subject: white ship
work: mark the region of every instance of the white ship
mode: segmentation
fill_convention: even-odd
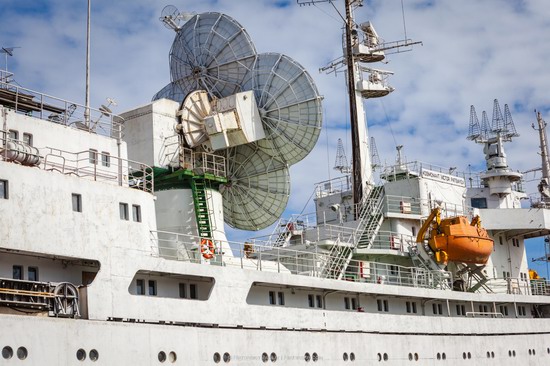
[[[220,13],[201,13],[184,18],[175,8],[166,7],[162,19],[176,34],[170,54],[171,80],[149,103],[115,116],[108,105],[95,109],[15,85],[8,70],[0,72],[0,238],[0,365],[212,365],[216,364],[423,365],[546,365],[550,363],[550,284],[529,271],[523,240],[550,235],[550,212],[547,208],[549,171],[544,120],[538,115],[543,162],[540,203],[523,209],[522,175],[508,166],[503,144],[516,136],[508,109],[489,126],[484,114],[481,125],[472,108],[469,138],[478,143],[486,158],[486,169],[478,174],[464,175],[424,163],[399,161],[381,172],[382,183],[375,185],[362,99],[383,96],[394,90],[385,82],[388,72],[368,66],[384,59],[386,50],[410,46],[413,42],[382,43],[370,22],[346,28],[345,58],[333,67],[347,67],[355,145],[352,169],[341,159],[340,170],[349,174],[315,186],[315,213],[280,219],[289,196],[289,166],[305,158],[317,141],[321,126],[321,97],[307,71],[290,57],[276,53],[257,53],[250,36],[235,19]],[[273,235],[240,243],[228,241],[224,231],[224,222],[237,229],[258,230],[276,223]],[[350,14],[358,2],[346,3]]]

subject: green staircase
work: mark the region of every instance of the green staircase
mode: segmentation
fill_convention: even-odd
[[[201,238],[212,238],[212,226],[210,218],[211,214],[208,207],[208,203],[207,180],[203,177],[198,176],[191,179],[191,185],[196,218],[197,223],[198,233]]]

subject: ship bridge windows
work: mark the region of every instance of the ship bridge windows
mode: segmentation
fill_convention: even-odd
[[[488,208],[487,203],[487,199],[484,197],[472,197],[471,200],[471,206],[474,208],[484,209]]]
[[[157,272],[140,270],[135,275],[128,289],[130,295],[135,295],[181,299],[198,300],[204,301],[209,299],[214,283],[214,279],[209,277],[179,274],[175,273]]]
[[[8,182],[9,181],[0,179],[0,199],[8,199],[9,195],[8,197],[9,190],[8,192]]]
[[[33,146],[33,135],[29,133],[23,133],[23,142],[30,146]]]

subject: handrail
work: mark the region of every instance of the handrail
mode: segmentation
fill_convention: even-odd
[[[85,120],[86,112],[86,107],[80,104],[12,84],[0,80],[0,105],[13,109],[15,112],[33,116],[50,122],[67,126],[92,133],[96,133],[114,138],[121,138],[123,127],[123,118],[115,114],[103,112],[101,110],[88,107],[89,115],[89,121]]]

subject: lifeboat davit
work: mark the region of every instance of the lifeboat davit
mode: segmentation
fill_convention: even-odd
[[[459,216],[443,219],[440,218],[440,209],[436,208],[432,212],[430,216],[421,229],[417,238],[417,242],[422,242],[424,238],[424,234],[431,225],[431,229],[428,240],[428,245],[435,254],[435,258],[438,263],[445,264],[449,261],[456,262],[476,264],[485,264],[488,260],[493,250],[494,242],[488,235],[486,230],[481,226],[479,216],[475,216],[471,223],[465,216]]]

